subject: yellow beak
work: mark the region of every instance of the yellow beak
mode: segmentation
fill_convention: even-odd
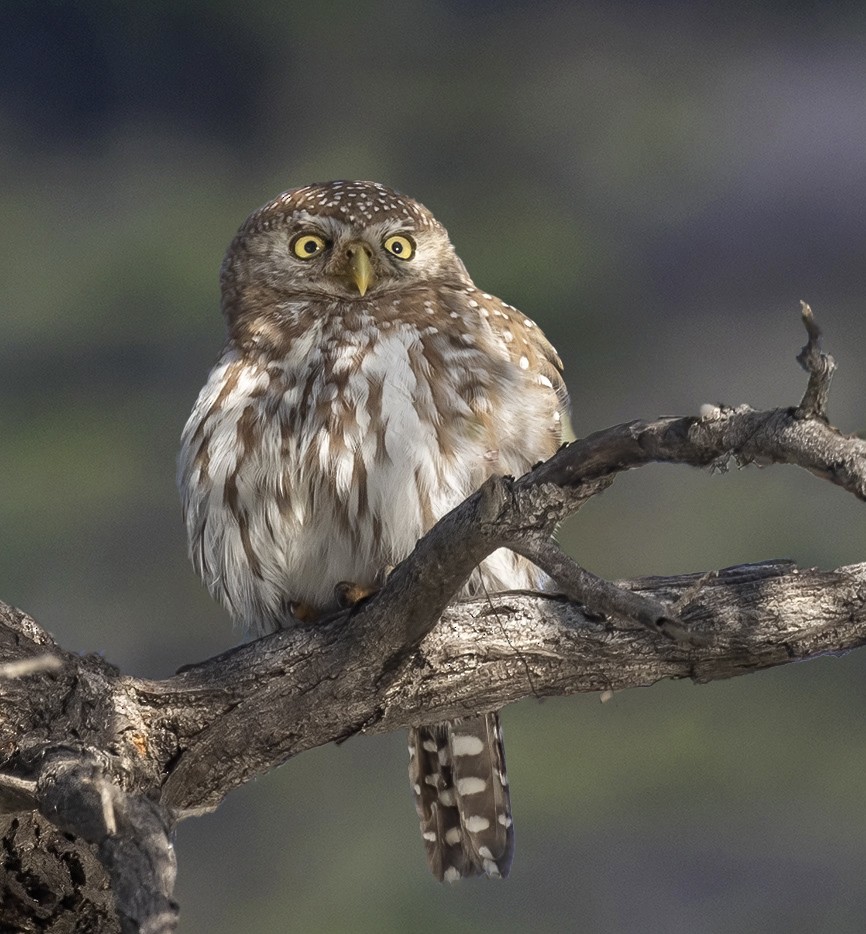
[[[375,279],[375,275],[366,249],[362,244],[356,244],[349,254],[349,267],[352,279],[358,289],[359,293],[363,297]]]

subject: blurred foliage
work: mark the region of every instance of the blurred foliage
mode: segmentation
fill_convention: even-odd
[[[804,339],[797,300],[810,300],[839,364],[830,415],[846,431],[864,430],[866,272],[863,231],[866,7],[765,1],[738,8],[685,3],[447,2],[289,4],[267,0],[233,3],[6,0],[0,7],[0,401],[0,597],[28,609],[68,647],[99,652],[132,673],[158,677],[241,638],[203,592],[187,564],[173,477],[176,438],[222,338],[216,276],[223,249],[248,212],[282,189],[326,178],[375,178],[420,198],[443,220],[478,283],[538,318],[565,358],[578,435],[634,417],[695,412],[703,402],[793,405],[806,384],[793,358]],[[516,705],[505,715],[518,834],[517,861],[509,882],[436,887],[427,876],[406,780],[402,737],[369,737],[310,753],[232,795],[215,815],[182,824],[177,835],[185,931],[405,931],[770,932],[861,931],[865,908],[859,869],[866,855],[861,779],[866,767],[861,711],[864,659],[856,653],[722,684],[663,684],[599,705],[595,697]],[[658,466],[625,477],[563,529],[563,540],[585,565],[612,577],[705,569],[778,556],[827,567],[866,558],[862,505],[807,475],[781,468],[714,474]]]

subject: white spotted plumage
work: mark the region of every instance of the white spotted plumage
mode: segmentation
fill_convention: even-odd
[[[558,356],[536,326],[509,305],[475,288],[440,224],[423,206],[373,182],[336,182],[288,191],[249,217],[228,250],[221,276],[230,340],[200,394],[183,434],[179,478],[193,564],[213,595],[254,635],[296,623],[301,611],[321,614],[336,606],[335,586],[344,580],[371,591],[435,521],[469,495],[492,473],[518,475],[557,449],[566,399]],[[498,717],[486,714],[449,725],[419,727],[410,738],[412,783],[432,870],[443,880],[479,872],[505,876],[510,864],[513,836]],[[467,593],[542,586],[542,576],[525,560],[503,549],[484,561],[466,586]],[[312,260],[291,253],[292,239],[300,232],[311,232],[327,246]],[[389,254],[382,244],[393,234],[410,237],[415,253],[408,261]],[[353,288],[349,272],[358,250],[365,254],[372,285]]]

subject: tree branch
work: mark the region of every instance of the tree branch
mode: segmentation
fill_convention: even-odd
[[[435,526],[374,597],[315,626],[282,631],[180,671],[162,682],[128,677],[97,656],[80,656],[62,650],[29,616],[0,603],[0,809],[12,815],[34,810],[90,847],[110,880],[124,931],[171,931],[178,912],[171,898],[175,869],[167,835],[176,819],[215,808],[231,789],[305,750],[361,732],[380,732],[499,708],[524,697],[622,689],[676,677],[709,682],[820,654],[846,652],[866,643],[866,563],[832,571],[802,570],[783,560],[700,575],[609,583],[601,580],[562,554],[550,540],[557,523],[610,485],[619,473],[655,461],[725,469],[728,463],[796,464],[866,500],[866,441],[843,435],[825,421],[826,398],[834,363],[819,350],[819,332],[807,307],[803,310],[809,340],[799,358],[809,373],[809,385],[799,406],[760,412],[747,407],[707,407],[697,416],[629,422],[594,434],[567,446],[521,479],[493,478]],[[501,546],[529,556],[559,583],[566,597],[512,592],[462,604],[451,602],[478,563]],[[7,842],[24,832],[17,816],[1,828]],[[0,902],[24,898],[11,883]]]
[[[109,779],[99,761],[105,754],[90,755],[84,750],[71,748],[67,750],[55,749],[42,763],[36,785],[36,796],[40,812],[59,828],[97,846],[97,855],[110,876],[122,932],[156,934],[173,931],[176,927],[178,907],[171,899],[176,871],[174,852],[168,837],[170,825],[163,810],[145,795],[128,794]]]

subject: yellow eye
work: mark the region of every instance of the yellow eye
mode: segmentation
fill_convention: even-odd
[[[303,260],[311,259],[321,253],[327,246],[327,241],[321,236],[314,234],[300,234],[291,241],[291,250],[296,257]]]
[[[414,242],[408,237],[403,235],[393,235],[384,240],[384,248],[393,255],[402,260],[407,260],[412,258],[415,250]]]

